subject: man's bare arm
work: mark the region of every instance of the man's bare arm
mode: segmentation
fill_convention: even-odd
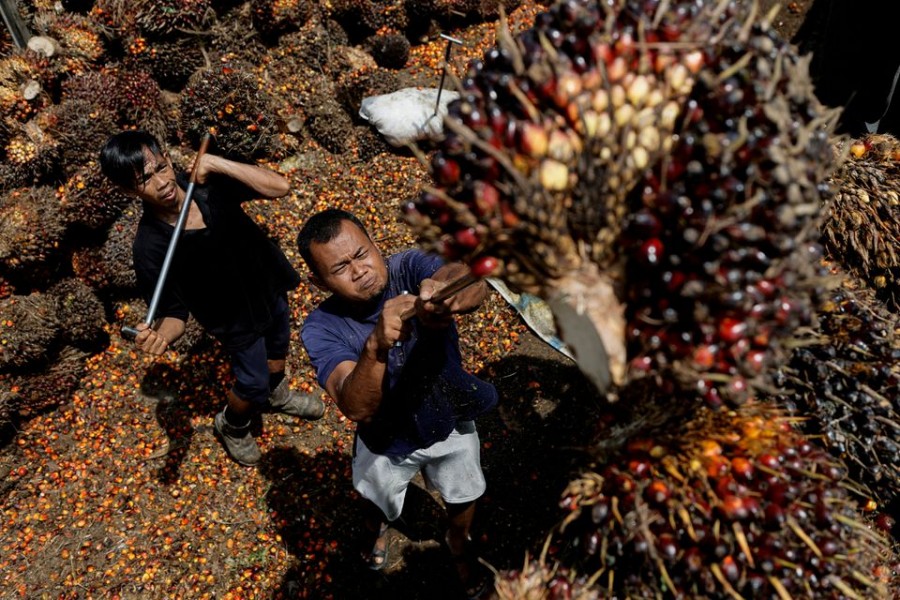
[[[362,353],[357,362],[345,361],[339,364],[330,375],[326,384],[326,390],[336,401],[342,413],[352,421],[365,422],[371,419],[379,408],[383,398],[383,387],[387,370],[388,353],[396,341],[403,339],[407,333],[408,326],[401,316],[409,308],[413,306],[416,300],[414,296],[398,296],[387,301],[372,332],[367,339]]]
[[[270,199],[278,198],[287,194],[291,188],[287,179],[274,171],[254,165],[237,162],[216,155],[206,154],[201,157],[197,175],[197,183],[205,183],[208,175],[213,173],[225,176],[240,182],[255,191],[260,197]]]

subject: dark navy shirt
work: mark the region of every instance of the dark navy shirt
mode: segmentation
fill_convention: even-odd
[[[459,421],[471,420],[496,405],[498,397],[494,387],[463,370],[455,323],[446,328],[425,328],[414,318],[410,338],[388,352],[386,389],[380,407],[370,422],[358,424],[357,432],[372,452],[394,456],[402,456],[446,439]],[[352,306],[335,296],[329,297],[307,317],[300,335],[315,369],[320,386],[324,387],[337,365],[346,361],[358,362],[367,338],[373,330],[386,300],[405,292],[418,295],[421,281],[432,276],[444,263],[439,257],[416,250],[409,250],[390,257],[387,262],[388,272],[387,288],[380,298],[363,307]]]
[[[156,318],[173,317],[186,320],[189,313],[229,350],[238,350],[253,342],[269,327],[277,299],[300,284],[301,278],[278,247],[243,210],[241,203],[253,198],[253,191],[239,182],[225,178],[211,178],[209,185],[196,186],[193,197],[204,219],[205,228],[184,231],[177,246],[159,305]],[[138,227],[133,246],[133,257],[139,288],[145,299],[150,302],[174,228],[145,210]],[[180,174],[178,183],[186,189],[186,179]]]

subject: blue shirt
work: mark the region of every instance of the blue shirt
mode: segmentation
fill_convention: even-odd
[[[388,352],[386,389],[380,407],[370,422],[359,424],[357,432],[372,452],[395,456],[402,456],[446,439],[459,421],[470,420],[496,406],[498,397],[496,388],[463,370],[455,324],[437,329],[423,327],[414,317],[410,338]],[[432,276],[443,264],[441,258],[414,249],[391,256],[387,261],[388,275],[387,286],[380,298],[365,306],[350,305],[336,296],[329,297],[308,316],[302,328],[301,337],[315,369],[320,386],[324,387],[337,365],[345,361],[359,362],[367,338],[373,330],[386,300],[406,292],[418,296],[421,281]]]

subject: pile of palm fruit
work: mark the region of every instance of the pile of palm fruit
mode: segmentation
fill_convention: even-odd
[[[403,209],[425,245],[555,304],[561,299],[584,315],[607,347],[614,384],[604,397],[631,405],[632,416],[599,433],[584,471],[563,494],[564,517],[555,535],[553,560],[498,574],[497,589],[519,584],[524,597],[566,598],[553,574],[561,568],[590,577],[590,588],[608,597],[885,597],[896,581],[885,512],[874,526],[862,509],[881,511],[896,496],[898,411],[896,320],[878,316],[837,272],[840,265],[889,269],[890,246],[860,237],[849,249],[834,242],[854,205],[838,206],[847,174],[833,130],[837,114],[815,99],[805,58],[773,31],[770,15],[758,14],[755,3],[633,0],[603,3],[569,0],[555,3],[527,32],[498,34],[498,45],[470,64],[445,122],[446,135],[430,162],[433,183]],[[820,229],[827,215],[835,225],[829,248],[835,268],[827,264]],[[852,256],[867,244],[873,248],[868,262]],[[887,224],[872,235],[896,241]],[[882,178],[885,205],[890,204],[890,178]],[[873,207],[854,217],[870,224]],[[565,320],[559,314],[560,334],[566,340]]]
[[[189,164],[179,149],[194,147],[201,136],[214,127],[217,153],[241,160],[282,160],[311,142],[332,153],[356,153],[361,161],[388,148],[357,116],[362,97],[395,90],[416,83],[400,77],[412,43],[452,25],[497,18],[498,5],[440,0],[425,3],[396,0],[293,1],[155,0],[20,0],[12,3],[32,37],[19,48],[7,28],[0,29],[0,373],[0,429],[19,418],[64,402],[78,383],[84,357],[104,347],[121,319],[141,320],[131,261],[131,241],[142,208],[103,179],[97,163],[98,151],[110,134],[123,128],[151,130],[167,146],[177,166]],[[518,0],[505,2],[506,10],[518,6]],[[203,338],[193,334],[183,345]],[[423,83],[434,85],[431,71]]]

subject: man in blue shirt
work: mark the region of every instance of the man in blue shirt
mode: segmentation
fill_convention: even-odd
[[[450,521],[445,540],[470,597],[477,596],[484,581],[477,576],[475,557],[469,546],[469,532],[477,498],[484,494],[485,482],[480,463],[480,446],[473,419],[497,404],[497,389],[463,370],[453,315],[476,310],[488,293],[484,283],[478,283],[439,303],[429,301],[446,283],[468,273],[462,264],[444,264],[441,258],[412,249],[384,259],[358,219],[345,211],[330,209],[310,217],[298,237],[299,250],[311,272],[310,281],[332,294],[306,318],[301,335],[320,383],[336,401],[344,415],[358,423],[353,462],[353,487],[380,510],[368,525],[377,541],[369,558],[371,569],[382,569],[386,563],[386,525],[400,516],[408,483],[419,470],[444,501]]]

